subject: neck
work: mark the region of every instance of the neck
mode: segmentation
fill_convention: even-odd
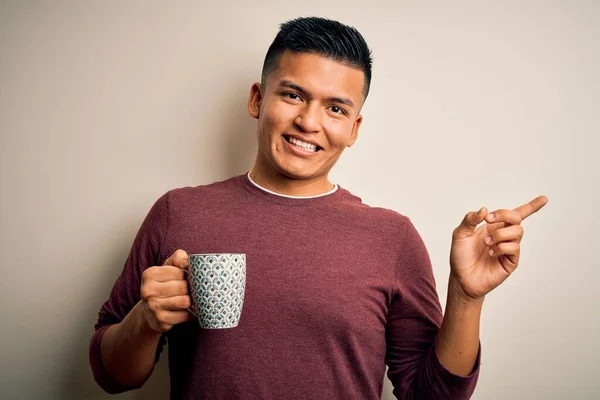
[[[257,184],[264,188],[276,193],[289,196],[317,196],[331,191],[335,187],[326,177],[322,177],[310,179],[294,179],[284,175],[277,171],[262,168],[256,164],[250,173],[251,179]]]

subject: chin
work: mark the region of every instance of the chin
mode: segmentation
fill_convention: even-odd
[[[319,170],[315,169],[297,168],[283,168],[279,170],[282,174],[291,179],[298,180],[317,180],[327,176],[327,172],[323,172]]]
[[[312,178],[312,174],[308,173],[308,171],[302,171],[302,170],[286,168],[282,167],[278,167],[277,169],[280,174],[287,178],[297,180],[303,180]]]

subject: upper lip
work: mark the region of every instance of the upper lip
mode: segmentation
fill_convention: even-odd
[[[324,148],[317,143],[308,139],[304,138],[304,137],[291,134],[284,134],[284,136],[294,138],[303,142],[315,145],[318,148],[322,148],[320,149]]]

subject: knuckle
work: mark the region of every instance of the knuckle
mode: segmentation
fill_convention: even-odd
[[[147,284],[142,284],[140,292],[140,295],[143,300],[147,300],[151,295],[151,290]]]
[[[152,272],[151,268],[147,268],[142,272],[141,279],[143,283],[145,281],[152,277]]]
[[[160,310],[155,312],[155,317],[158,322],[162,325],[166,323],[167,313],[166,311]]]
[[[147,268],[142,272],[141,278],[142,282],[146,281],[153,280],[157,273],[158,272],[157,267],[153,267],[155,266]]]
[[[512,210],[511,212],[510,210],[511,219],[515,220],[514,221],[514,224],[519,224],[522,222],[522,218],[521,214],[517,211],[516,210]]]
[[[453,230],[452,236],[453,238],[457,238],[461,237],[463,230],[461,225]]]
[[[148,307],[155,315],[158,315],[160,312],[160,304],[158,299],[154,297],[151,297],[146,300]]]

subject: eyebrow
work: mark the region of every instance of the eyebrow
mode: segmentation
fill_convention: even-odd
[[[284,87],[292,89],[300,93],[310,101],[313,97],[307,90],[300,86],[288,80],[282,80],[278,83],[278,87]],[[328,97],[325,101],[346,105],[352,108],[354,107],[354,103],[349,99],[337,97]]]

